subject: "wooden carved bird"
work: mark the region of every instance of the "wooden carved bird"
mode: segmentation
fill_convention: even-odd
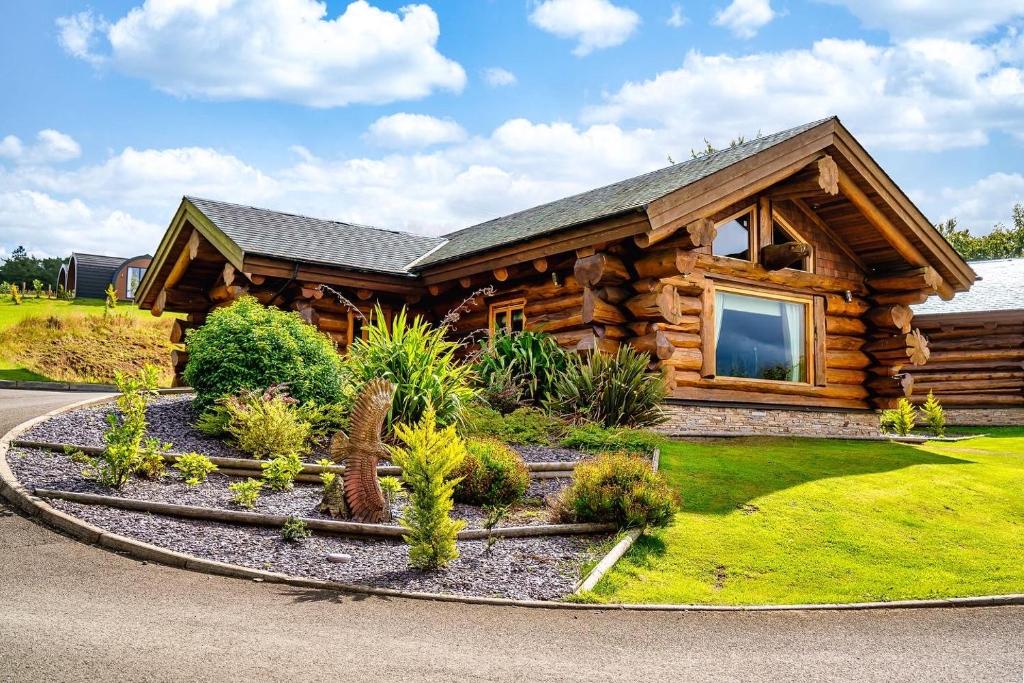
[[[345,465],[342,481],[345,501],[350,518],[365,523],[379,523],[387,520],[391,515],[378,481],[377,468],[379,460],[389,455],[380,437],[384,421],[390,409],[396,386],[384,379],[375,379],[365,385],[356,401],[350,420],[349,435],[339,432],[331,439],[330,454],[333,461]]]

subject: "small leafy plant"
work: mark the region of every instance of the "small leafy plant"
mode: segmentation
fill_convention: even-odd
[[[206,481],[208,475],[219,469],[207,456],[197,453],[189,453],[179,457],[173,467],[181,472],[185,484],[191,486],[197,486]]]
[[[484,554],[488,556],[492,554],[494,545],[498,542],[498,537],[492,533],[494,528],[496,528],[507,515],[510,509],[508,505],[485,506],[484,511],[486,515],[485,520],[483,525],[488,534],[485,540]]]
[[[117,295],[113,284],[108,284],[105,293],[105,300],[104,305],[106,314],[111,312],[117,307]]]
[[[144,478],[154,480],[163,477],[166,472],[166,463],[164,455],[173,446],[169,443],[162,443],[156,438],[146,438],[140,449],[139,458],[138,474]]]
[[[22,305],[22,297],[18,287],[16,284],[12,284],[10,290],[11,297],[12,301],[15,305]]]
[[[943,437],[945,434],[946,420],[945,412],[939,401],[934,395],[932,391],[929,391],[926,400],[920,409],[921,414],[930,431],[937,437]]]
[[[396,500],[406,494],[405,490],[400,479],[393,476],[379,477],[378,482],[385,498],[389,506]]]
[[[917,412],[908,399],[900,397],[895,408],[884,410],[880,417],[880,424],[882,433],[894,433],[901,436],[909,435],[916,423],[917,419]]]
[[[35,294],[35,298],[38,299],[42,298],[42,294],[44,286],[44,284],[41,280],[37,279],[33,279],[32,284],[33,290]]]
[[[428,405],[421,420],[413,426],[398,424],[395,429],[396,436],[403,445],[389,447],[392,461],[402,468],[402,479],[409,491],[409,504],[404,510],[400,522],[406,533],[403,537],[409,545],[409,566],[426,570],[443,567],[459,556],[455,536],[466,524],[461,520],[452,520],[450,514],[453,507],[453,492],[458,483],[455,473],[466,456],[466,448],[452,425],[438,430],[434,409]]]
[[[303,419],[296,407],[296,401],[288,395],[283,385],[277,385],[262,391],[243,390],[238,395],[224,399],[220,404],[226,411],[229,417],[227,430],[239,448],[257,459],[309,452],[311,425]]]
[[[529,472],[521,457],[506,445],[496,441],[473,439],[466,441],[466,456],[456,473],[460,480],[455,489],[455,500],[470,504],[490,506],[508,506],[519,502],[523,497],[529,485]]]
[[[312,535],[306,522],[299,518],[293,516],[289,516],[283,525],[281,534],[284,541],[294,543],[298,543],[308,538]]]
[[[228,434],[228,430],[231,420],[231,415],[223,404],[215,404],[200,414],[195,424],[196,429],[207,436],[214,437],[221,437]]]
[[[559,496],[555,505],[555,516],[566,522],[592,522],[615,523],[621,528],[654,526],[659,527],[667,526],[679,508],[678,494],[673,490],[660,474],[653,471],[648,460],[626,453],[603,453],[593,460],[579,464],[574,471],[572,484]]]
[[[278,456],[269,461],[261,464],[263,480],[270,489],[277,491],[284,491],[293,489],[295,477],[302,471],[303,465],[298,455],[294,453]]]
[[[253,509],[258,501],[263,485],[262,481],[248,477],[245,481],[229,484],[228,488],[233,494],[232,499],[235,504],[248,509]]]

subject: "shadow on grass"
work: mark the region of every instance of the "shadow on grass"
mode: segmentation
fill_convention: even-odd
[[[675,442],[662,451],[661,469],[682,496],[684,512],[725,515],[743,508],[748,502],[773,492],[824,479],[883,473],[920,465],[966,465],[972,461],[936,454],[913,445],[893,443],[796,439],[754,439],[702,442]]]
[[[0,369],[0,380],[15,381],[52,381],[47,377],[24,368],[14,368],[12,369]]]
[[[629,559],[631,564],[636,567],[643,568],[653,568],[657,565],[656,560],[664,556],[667,548],[666,544],[662,537],[655,532],[653,535],[643,534],[637,540],[629,550]]]

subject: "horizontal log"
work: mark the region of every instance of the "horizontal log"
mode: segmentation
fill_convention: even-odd
[[[932,365],[930,363],[921,368],[911,370],[918,382],[925,383],[947,381],[975,381],[998,380],[1024,380],[1024,371],[994,371],[983,369],[960,371],[930,372]]]
[[[925,393],[932,391],[937,394],[955,391],[980,392],[987,390],[1014,390],[1021,392],[1024,388],[1024,384],[1019,380],[1010,379],[1006,380],[988,380],[973,379],[966,381],[920,381],[917,385],[918,390]]]
[[[620,258],[611,254],[601,252],[593,255],[577,259],[574,268],[574,274],[577,280],[585,286],[594,287],[612,284],[618,284],[628,281],[631,277],[630,273]]]
[[[572,329],[582,328],[588,324],[584,321],[582,308],[578,309],[574,308],[539,316],[529,320],[530,327],[538,331],[552,333]]]
[[[826,337],[826,348],[829,350],[857,350],[862,349],[866,341],[863,337],[827,334]]]
[[[597,336],[592,330],[582,336],[574,349],[579,352],[598,352],[608,354],[613,354],[617,352],[621,343],[617,340]]]
[[[199,326],[179,318],[176,318],[172,324],[170,335],[170,341],[175,344],[184,343],[187,331],[191,329],[195,329]]]
[[[660,282],[664,285],[674,286],[681,295],[699,296],[703,294],[707,287],[708,281],[703,275],[696,273],[692,273],[688,275],[683,275],[661,278]],[[653,289],[657,287],[650,287]]]
[[[579,293],[572,293],[559,297],[554,297],[542,300],[536,300],[528,299],[524,309],[527,320],[531,320],[535,316],[573,308],[578,308],[582,311],[583,303],[583,294],[581,290]]]
[[[672,342],[670,341],[665,332],[657,331],[653,331],[645,335],[631,338],[628,343],[639,351],[647,353],[653,358],[664,360],[672,356],[675,348]]]
[[[703,357],[701,350],[698,348],[680,348],[674,347],[671,356],[662,360],[662,364],[670,366],[678,369],[694,371],[699,371],[702,365]]]
[[[697,269],[744,281],[773,284],[789,289],[825,293],[842,293],[848,290],[856,294],[868,291],[861,280],[794,270],[768,271],[757,264],[713,255],[699,254],[697,261]]]
[[[637,337],[655,330],[659,330],[679,332],[692,334],[700,332],[701,323],[699,316],[693,315],[685,315],[679,317],[678,321],[674,323],[670,323],[666,321],[641,321],[628,323],[627,326]]]
[[[935,339],[933,335],[929,335],[930,346],[933,351],[942,350],[968,350],[1009,349],[1024,347],[1024,335],[982,335],[971,338],[953,339],[945,338]]]
[[[710,380],[703,379],[695,381],[677,380],[677,385],[681,387],[689,386],[740,392],[749,391],[755,391],[761,394],[766,394],[782,396],[800,396],[813,397],[826,396],[832,398],[844,400],[862,400],[868,397],[868,391],[863,386],[832,384],[826,387],[818,387],[808,384],[793,382],[758,381],[752,379],[727,377],[719,375]]]
[[[772,271],[785,269],[797,263],[811,254],[811,245],[795,241],[776,245],[764,245],[760,251],[760,262],[765,269]]]
[[[867,327],[863,321],[857,318],[833,316],[826,316],[826,329],[829,334],[842,335],[862,335],[866,333]]]
[[[943,281],[941,276],[932,266],[924,266],[910,270],[873,276],[866,279],[866,284],[875,292],[902,292],[912,290],[926,290],[934,292],[938,291]]]
[[[838,351],[830,351],[827,355],[826,360],[828,368],[834,368],[854,370],[862,370],[871,365],[871,359],[864,353],[860,351]]]
[[[857,297],[851,297],[850,301],[846,300],[845,296],[833,294],[824,295],[826,312],[830,315],[852,317],[860,317],[866,313],[870,308],[870,304],[864,299]]]
[[[923,303],[934,294],[932,292],[921,290],[915,291],[893,292],[877,294],[870,298],[877,305],[886,305],[899,304],[911,306]]]
[[[912,375],[908,373],[901,373],[896,375],[887,377],[875,377],[867,382],[867,386],[874,394],[885,396],[901,396],[908,397],[912,395],[914,390],[914,380]]]
[[[873,327],[885,330],[895,330],[904,333],[910,333],[913,316],[913,312],[910,307],[902,304],[894,304],[892,305],[873,308],[867,313],[867,320]]]
[[[586,288],[583,296],[582,319],[584,323],[624,323],[627,319],[623,312],[617,307],[605,301],[592,289]]]
[[[654,251],[637,259],[633,265],[639,279],[651,278],[655,279],[688,274],[694,271],[697,261],[697,252],[677,248]]]
[[[184,368],[188,361],[189,353],[184,350],[176,350],[171,351],[171,365],[176,370]]]
[[[677,387],[671,394],[672,398],[686,400],[760,404],[770,406],[803,406],[815,408],[832,408],[858,410],[866,408],[866,401],[862,399],[849,399],[835,398],[822,393],[811,396],[785,395],[764,392],[751,388],[739,390],[717,389],[702,385],[697,387],[683,386]],[[824,392],[825,388],[819,388],[819,392]]]
[[[865,383],[868,377],[868,373],[858,370],[851,370],[836,368],[827,368],[826,373],[826,382],[829,384],[838,384],[861,385]]]
[[[671,239],[675,246],[679,246],[686,249],[693,249],[698,247],[711,245],[717,233],[714,221],[708,218],[701,218],[680,227],[669,227],[650,230],[635,237],[634,241],[640,248],[648,248],[655,244]]]
[[[240,297],[248,291],[246,287],[234,285],[230,286],[220,285],[210,290],[208,298],[215,303],[220,303],[228,301],[232,301]]]
[[[574,348],[584,337],[593,333],[593,328],[590,326],[577,329],[554,332],[551,336],[560,346],[568,348]]]
[[[702,340],[700,334],[681,332],[674,330],[662,330],[657,333],[664,335],[674,347],[681,348],[700,348]]]

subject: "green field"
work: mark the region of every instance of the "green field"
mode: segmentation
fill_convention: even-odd
[[[8,296],[0,302],[0,380],[70,381],[77,382],[111,382],[114,370],[131,370],[149,361],[164,367],[164,382],[170,382],[169,358],[169,327],[175,315],[167,315],[159,319],[129,303],[119,304],[111,315],[106,315],[102,299],[77,299],[73,301],[34,298],[25,296],[21,305],[15,305]]]
[[[670,528],[642,538],[597,588],[592,598],[609,602],[733,604],[855,602],[1024,592],[1024,428],[993,428],[989,436],[956,443],[898,444],[894,443],[784,439],[742,439],[672,443],[662,450],[662,470],[683,497],[683,509]]]

